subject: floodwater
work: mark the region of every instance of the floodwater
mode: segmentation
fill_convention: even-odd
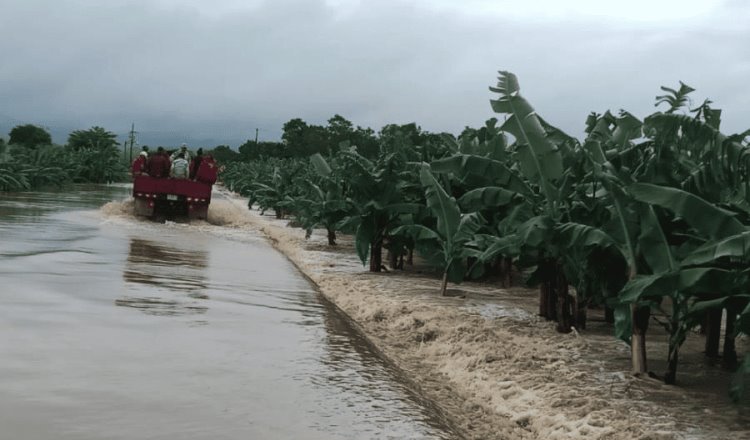
[[[107,202],[127,198],[127,186],[76,186],[72,191],[0,194],[0,439],[446,439],[458,437],[437,410],[408,387],[400,374],[377,354],[340,312],[322,298],[290,262],[252,231],[230,231],[215,225],[155,224],[125,216],[111,217],[99,209]]]

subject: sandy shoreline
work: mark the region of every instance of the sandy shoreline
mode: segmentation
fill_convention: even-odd
[[[312,281],[326,297],[347,314],[388,358],[408,375],[428,399],[432,400],[469,439],[700,439],[750,438],[746,416],[741,408],[731,405],[726,398],[666,386],[654,379],[635,379],[628,374],[628,347],[612,338],[611,332],[592,323],[592,334],[558,334],[553,324],[537,318],[533,312],[535,293],[526,289],[502,289],[493,285],[470,283],[450,287],[460,291],[464,298],[443,298],[439,296],[439,278],[430,275],[398,272],[371,274],[357,260],[350,237],[340,237],[338,247],[326,246],[324,234],[317,232],[306,241],[303,230],[287,227],[288,221],[246,210],[241,220],[225,206],[214,202],[210,222],[224,226],[251,227],[260,231]],[[229,202],[233,209],[242,209],[244,201],[235,198]]]

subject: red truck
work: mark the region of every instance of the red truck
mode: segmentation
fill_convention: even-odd
[[[158,178],[142,175],[134,177],[133,184],[133,195],[135,202],[135,214],[141,216],[160,219],[186,218],[191,219],[206,219],[208,208],[211,198],[212,184],[185,179]]]

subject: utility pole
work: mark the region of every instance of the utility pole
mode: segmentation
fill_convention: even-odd
[[[132,123],[131,126],[131,131],[129,132],[130,152],[130,161],[132,164],[133,156],[133,148],[135,141],[135,135],[136,133],[134,129],[134,123]]]
[[[255,131],[255,141],[256,149],[257,151],[258,143],[258,136],[259,128],[256,128]]]

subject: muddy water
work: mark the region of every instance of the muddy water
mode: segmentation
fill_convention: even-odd
[[[325,302],[287,260],[256,234],[226,230],[215,225],[151,224],[123,215],[111,216],[99,208],[108,201],[126,197],[127,187],[79,187],[66,193],[0,194],[0,439],[376,439],[387,438],[440,439],[457,438],[437,412],[419,398],[331,305]]]

